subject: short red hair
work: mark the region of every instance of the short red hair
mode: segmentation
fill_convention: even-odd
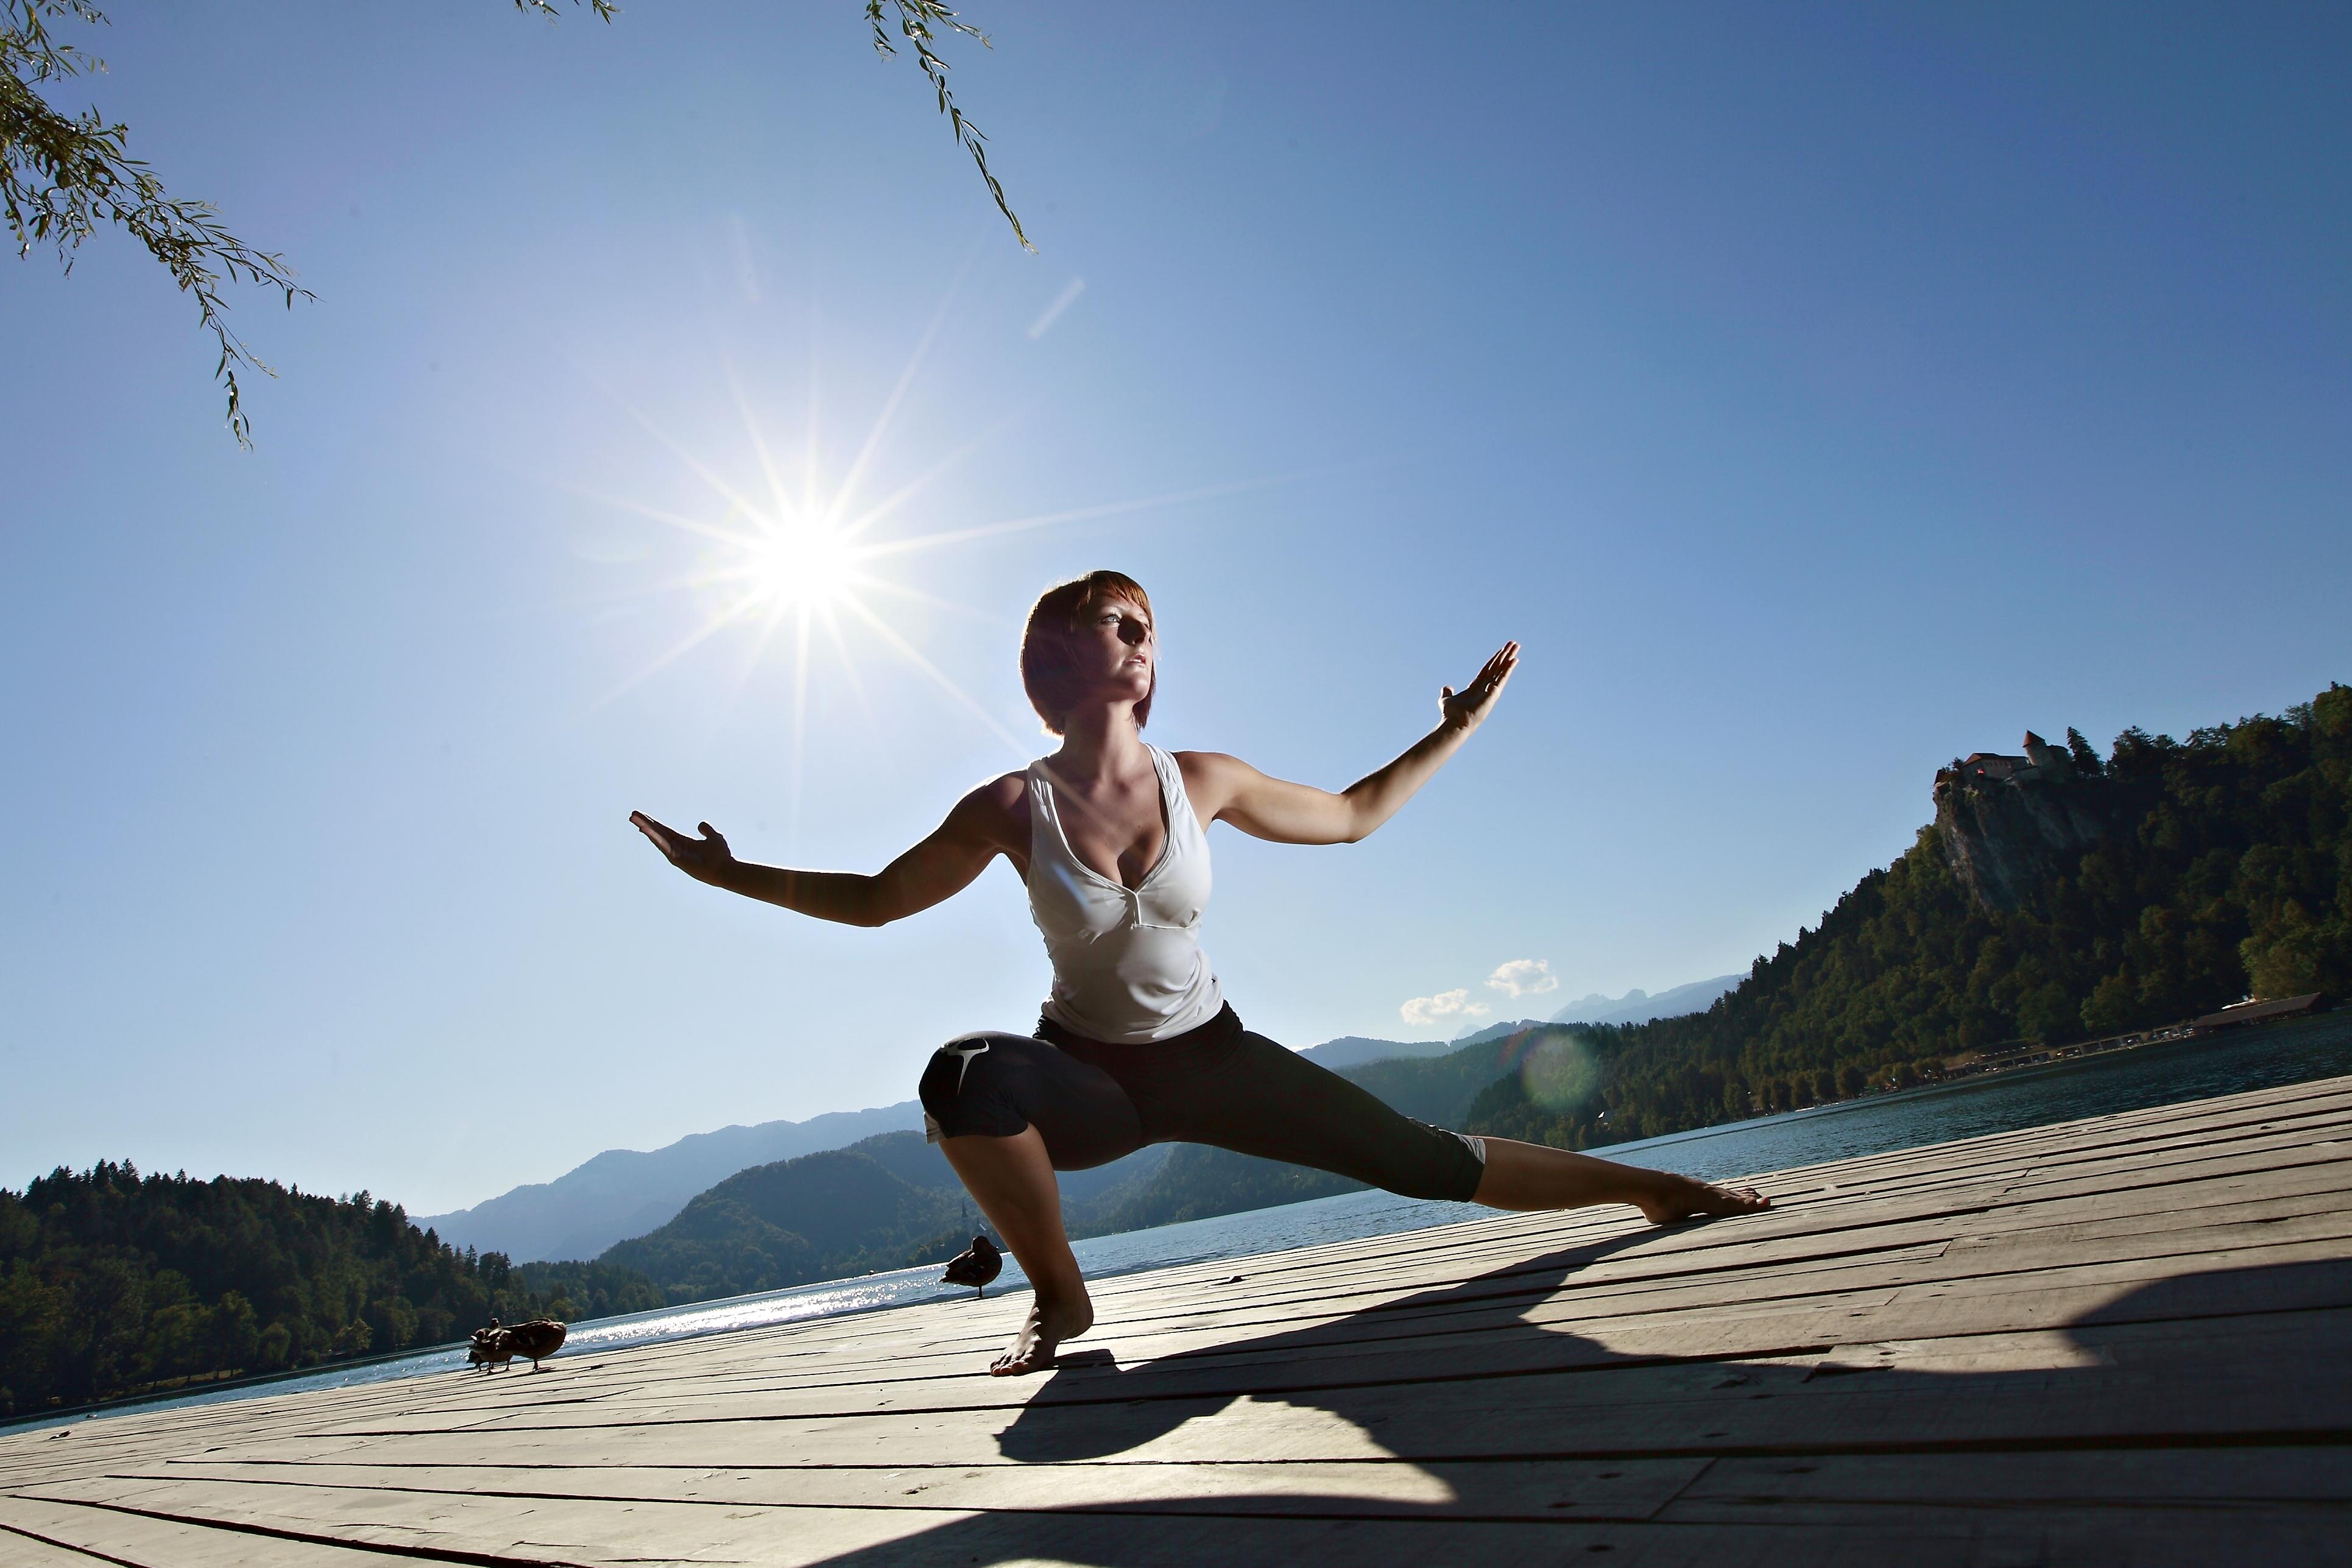
[[[1027,619],[1020,651],[1020,668],[1025,692],[1049,734],[1062,735],[1069,711],[1080,698],[1076,672],[1069,646],[1086,616],[1108,601],[1131,601],[1149,618],[1153,615],[1147,592],[1134,579],[1115,571],[1098,570],[1049,588],[1037,599]],[[1146,724],[1156,689],[1157,663],[1153,662],[1153,688],[1132,709],[1139,731]]]

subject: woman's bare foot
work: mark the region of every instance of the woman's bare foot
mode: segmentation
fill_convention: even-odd
[[[1724,1216],[1763,1211],[1770,1207],[1769,1200],[1751,1187],[1724,1188],[1677,1174],[1664,1173],[1658,1189],[1633,1201],[1653,1225],[1669,1225],[1686,1218]]]
[[[1010,1347],[991,1364],[991,1373],[997,1376],[1020,1375],[1053,1367],[1059,1342],[1080,1336],[1093,1326],[1091,1301],[1082,1291],[1076,1303],[1066,1305],[1039,1294]]]

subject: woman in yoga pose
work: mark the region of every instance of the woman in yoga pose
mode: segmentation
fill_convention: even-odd
[[[876,926],[938,904],[971,883],[1000,853],[1021,873],[1054,967],[1036,1035],[967,1034],[936,1051],[919,1083],[928,1130],[1035,1287],[1028,1318],[992,1371],[1010,1375],[1051,1366],[1057,1345],[1092,1326],[1092,1305],[1062,1226],[1055,1171],[1092,1168],[1158,1141],[1197,1142],[1336,1173],[1404,1194],[1534,1210],[1630,1203],[1654,1223],[1765,1209],[1763,1196],[1538,1145],[1454,1134],[1402,1116],[1363,1089],[1244,1028],[1197,943],[1211,882],[1203,824],[1221,820],[1257,837],[1297,845],[1355,842],[1381,826],[1445,763],[1492,710],[1517,660],[1517,643],[1506,644],[1463,690],[1442,689],[1438,725],[1393,761],[1338,794],[1271,778],[1228,754],[1160,750],[1141,739],[1156,687],[1156,629],[1144,589],[1120,574],[1098,572],[1048,590],[1032,609],[1020,653],[1024,687],[1059,749],[965,795],[937,830],[876,875],[782,869],[738,861],[708,822],[691,837],[637,813],[631,819],[677,868],[706,883],[822,919]]]

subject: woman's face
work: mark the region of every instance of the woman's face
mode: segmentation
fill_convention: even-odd
[[[1104,696],[1139,701],[1150,694],[1156,660],[1156,643],[1149,614],[1128,599],[1112,597],[1083,613],[1075,651],[1079,668]]]

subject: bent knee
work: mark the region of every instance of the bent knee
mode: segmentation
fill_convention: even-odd
[[[1028,1119],[1007,1102],[1007,1090],[1017,1071],[1024,1047],[1034,1047],[1038,1043],[1025,1037],[984,1031],[958,1036],[937,1049],[928,1062],[918,1087],[929,1141],[972,1132],[1009,1136],[1026,1127]]]
[[[941,1106],[955,1101],[977,1088],[996,1082],[1010,1064],[1011,1042],[1022,1038],[988,1031],[977,1031],[954,1037],[939,1047],[928,1060],[918,1089],[926,1110],[936,1114]]]

